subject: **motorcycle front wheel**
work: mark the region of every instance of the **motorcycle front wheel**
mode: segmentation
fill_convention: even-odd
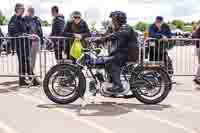
[[[67,104],[72,103],[84,95],[86,88],[86,80],[83,73],[82,72],[79,68],[72,65],[66,64],[60,64],[51,68],[45,76],[45,78],[43,82],[43,88],[46,95],[50,100],[58,104]]]

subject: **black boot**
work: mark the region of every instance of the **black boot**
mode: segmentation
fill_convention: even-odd
[[[198,79],[194,79],[193,81],[198,85],[200,85],[200,80]]]
[[[123,86],[114,85],[114,86],[107,89],[107,91],[114,94],[115,95],[125,95],[127,92],[127,90],[123,88]]]
[[[20,77],[19,80],[19,86],[29,86],[29,84],[24,80],[26,80],[25,77]]]
[[[35,78],[33,81],[33,86],[37,86],[41,85],[41,82]]]

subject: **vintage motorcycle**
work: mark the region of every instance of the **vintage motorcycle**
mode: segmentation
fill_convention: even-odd
[[[81,57],[77,60],[76,64],[71,64],[73,63],[67,61],[56,65],[51,68],[45,76],[43,83],[43,88],[46,95],[50,100],[56,103],[61,104],[67,104],[75,102],[76,100],[80,98],[84,99],[86,91],[89,85],[89,91],[94,97],[98,94],[105,97],[120,98],[135,98],[141,102],[145,104],[157,104],[163,101],[168,95],[172,87],[172,82],[170,77],[166,71],[159,65],[153,65],[133,63],[127,63],[127,65],[122,68],[121,73],[121,78],[122,82],[127,93],[122,96],[119,96],[115,94],[112,94],[105,89],[110,85],[108,81],[108,77],[105,71],[105,67],[106,61],[109,58],[101,55],[102,48],[95,48],[94,45],[89,45],[91,46],[83,50]],[[91,41],[94,39],[88,39],[90,43],[95,43],[95,41]],[[90,76],[91,77],[87,76],[89,71]]]

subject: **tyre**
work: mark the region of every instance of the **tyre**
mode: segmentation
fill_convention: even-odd
[[[132,88],[130,89],[134,92],[136,99],[145,104],[157,104],[162,102],[168,95],[172,87],[172,83],[170,78],[167,72],[163,69],[159,67],[160,68],[147,68],[139,69],[135,72],[138,74],[132,76],[131,78],[131,82],[133,82],[137,80],[143,80],[147,81],[146,84],[142,85],[144,86],[140,88]]]
[[[43,82],[43,88],[46,95],[50,100],[58,104],[67,104],[72,103],[84,95],[86,88],[86,80],[83,73],[82,72],[78,67],[68,64],[60,64],[51,68],[45,76],[45,78]]]

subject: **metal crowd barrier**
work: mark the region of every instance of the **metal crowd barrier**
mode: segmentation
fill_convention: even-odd
[[[59,37],[49,37],[44,39],[44,43],[42,46],[40,43],[40,38],[35,36],[22,36],[20,37],[0,37],[0,77],[37,77],[44,78],[45,75],[50,68],[58,63],[63,61],[70,60],[69,56],[69,52],[73,43],[74,39],[73,38]],[[177,38],[161,40],[153,39],[151,38],[145,41],[140,42],[140,48],[139,52],[140,58],[139,63],[150,64],[157,64],[161,65],[166,68],[166,69],[169,74],[173,74],[177,76],[191,76],[196,75],[196,69],[199,63],[197,56],[195,56],[196,45],[199,44],[200,40],[196,39]],[[103,46],[109,51],[111,48],[112,42]],[[84,47],[88,47],[88,43],[84,43]]]
[[[36,36],[26,35],[22,36],[16,37],[0,37],[0,64],[1,62],[0,69],[0,77],[24,77],[29,78],[42,77],[41,64],[41,58],[40,47],[41,49],[40,42],[40,38]]]
[[[140,62],[142,62],[145,64],[158,64],[166,68],[167,72],[176,76],[192,76],[196,75],[196,70],[198,66],[198,59],[196,55],[195,56],[196,45],[199,44],[200,40],[198,39],[177,38],[167,39],[159,39],[161,40],[151,38],[145,41],[144,41],[143,45],[140,46],[141,52]]]
[[[139,46],[140,46],[139,55],[139,62],[137,63],[142,63],[150,65],[160,65],[165,68],[168,73],[172,75],[179,76],[192,76],[196,75],[196,70],[198,66],[198,59],[195,55],[196,46],[200,41],[199,39],[177,38],[167,39],[161,40],[150,38],[149,39],[144,41],[140,41]],[[67,54],[69,51],[73,43],[73,39],[72,38],[60,37],[50,37],[46,39],[46,44],[47,44],[43,50],[42,51],[42,59],[44,63],[45,67],[44,68],[44,73],[46,73],[52,66],[56,64],[60,61],[69,59]],[[112,43],[109,42],[109,43],[104,46],[106,48],[110,51]]]
[[[42,71],[46,74],[50,68],[58,63],[68,60],[71,60],[71,57],[69,57],[69,53],[74,40],[73,38],[65,37],[48,37],[44,38],[44,45],[42,50],[41,50],[43,66]]]

